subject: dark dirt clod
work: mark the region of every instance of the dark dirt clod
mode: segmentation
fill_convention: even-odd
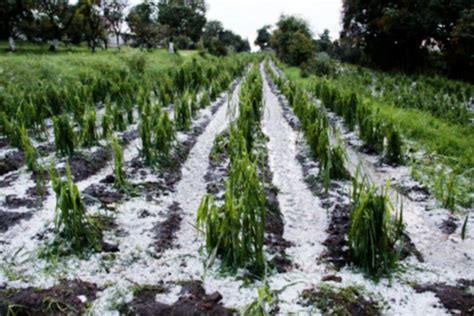
[[[330,281],[339,283],[342,282],[342,277],[334,275],[326,275],[322,277],[322,281],[325,282],[326,282]]]
[[[474,280],[458,280],[458,284],[455,286],[447,285],[443,283],[439,283],[424,285],[416,285],[415,289],[417,293],[427,292],[427,291],[435,293],[436,297],[438,297],[442,305],[447,309],[454,314],[466,316],[469,315],[474,315],[474,294],[470,291],[470,287],[474,286]]]
[[[178,301],[171,305],[157,302],[155,298],[157,294],[165,292],[162,287],[146,287],[142,290],[136,291],[133,301],[123,308],[122,307],[121,313],[128,316],[131,315],[150,316],[161,315],[165,316],[172,315],[200,316],[207,315],[234,315],[233,311],[224,307],[220,302],[223,298],[217,291],[208,295],[205,291],[200,282],[196,281],[192,281],[183,283]]]
[[[12,183],[18,179],[19,175],[17,173],[13,173],[4,177],[4,179],[0,180],[0,188],[4,188],[9,186],[13,184]]]
[[[30,212],[16,213],[18,212],[7,212],[0,210],[0,232],[5,232],[11,227],[15,225],[22,220],[29,219],[32,217],[32,213]]]
[[[15,150],[11,152],[10,152],[0,159],[0,176],[19,169],[24,163],[24,153],[20,151],[16,150]]]
[[[129,131],[125,131],[122,135],[121,139],[122,143],[122,145],[127,145],[131,143],[131,142],[139,137],[139,133],[137,129],[136,129]]]
[[[401,194],[409,198],[410,200],[419,202],[426,201],[430,195],[429,191],[426,187],[416,184],[412,186],[405,186],[398,184],[394,184],[393,187]]]
[[[41,156],[45,156],[49,154],[54,152],[56,149],[55,144],[53,143],[46,143],[48,144],[39,145],[37,148],[38,152]]]
[[[445,218],[440,226],[440,230],[441,229],[443,233],[450,235],[454,233],[456,230],[458,226],[458,223],[455,222],[457,221],[455,217],[454,217],[451,216],[446,219]]]
[[[23,289],[8,289],[0,290],[0,315],[7,315],[9,307],[16,313],[14,315],[48,316],[53,315],[79,315],[84,314],[87,304],[96,299],[96,294],[98,290],[97,286],[94,284],[77,280],[72,281],[63,281],[59,284],[49,289],[39,289],[31,287]],[[84,303],[78,296],[85,296],[88,300]]]
[[[83,199],[87,205],[91,205],[98,201],[105,205],[115,203],[119,201],[123,198],[123,194],[116,191],[112,191],[108,190],[105,186],[97,184],[92,184],[83,191]]]
[[[106,166],[107,162],[111,159],[112,155],[110,149],[104,148],[99,148],[99,149],[90,154],[86,155],[82,154],[76,154],[69,159],[69,162],[74,181],[81,181],[95,174],[99,171]],[[61,173],[65,173],[64,168]]]
[[[182,213],[183,211],[178,203],[174,202],[167,210],[167,218],[162,222],[156,224],[154,229],[156,233],[156,244],[155,249],[160,253],[166,250],[171,248],[176,237],[176,232],[179,230],[182,219]]]
[[[40,201],[28,198],[21,198],[16,195],[7,195],[5,199],[4,206],[10,209],[14,209],[22,207],[32,208],[40,205]]]
[[[6,138],[0,138],[0,149],[2,149],[9,145],[9,144]]]
[[[22,207],[33,208],[41,206],[46,197],[49,193],[46,187],[40,187],[34,186],[27,189],[25,197],[19,197],[16,195],[8,195],[6,196],[4,205],[10,209],[14,209]]]

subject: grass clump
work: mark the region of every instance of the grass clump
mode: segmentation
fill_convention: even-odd
[[[366,315],[370,316],[381,315],[381,304],[375,301],[371,298],[366,298],[367,294],[363,288],[355,286],[350,286],[342,288],[337,288],[324,284],[318,287],[306,289],[301,293],[301,300],[304,305],[308,306],[312,306],[317,309],[324,315],[335,315],[339,316],[360,315]]]
[[[56,208],[54,221],[55,227],[55,239],[50,250],[52,254],[60,255],[72,252],[77,255],[82,255],[88,251],[95,250],[97,251],[101,249],[101,232],[98,226],[86,213],[86,209],[77,187],[72,180],[71,170],[69,164],[66,164],[66,180],[61,179],[54,167],[50,167],[50,175],[53,189],[56,195]]]
[[[38,170],[38,166],[37,162],[38,154],[36,149],[31,143],[31,141],[28,135],[28,132],[24,125],[19,128],[19,130],[21,147],[24,153],[25,153],[25,157],[28,169],[33,172]]]
[[[175,109],[176,124],[176,128],[181,131],[188,131],[190,128],[192,115],[190,103],[187,97],[183,95],[180,99],[176,98],[174,103]]]
[[[69,156],[73,154],[75,150],[75,137],[74,132],[71,125],[70,125],[68,116],[64,115],[61,115],[53,118],[54,130],[55,141],[56,151],[60,156]]]
[[[116,137],[113,137],[111,142],[114,155],[114,186],[118,189],[122,191],[128,191],[129,187],[129,183],[127,182],[125,174],[123,168],[123,148],[119,143]]]
[[[88,147],[95,146],[98,142],[98,136],[96,130],[96,113],[95,109],[91,107],[90,109],[86,110],[83,120],[82,133],[81,137],[83,146]]]
[[[160,161],[168,160],[170,154],[171,148],[171,143],[175,140],[176,136],[175,128],[174,123],[169,117],[168,113],[166,112],[160,116],[158,122],[155,127],[154,134],[154,145],[158,156]]]
[[[374,186],[369,184],[365,179],[359,182],[357,174],[353,181],[353,187],[351,197],[352,210],[350,219],[349,240],[349,244],[351,260],[367,274],[374,277],[378,277],[390,273],[396,267],[399,256],[399,250],[396,249],[396,243],[401,239],[403,231],[403,209],[393,218],[394,207],[389,200],[388,194],[389,184],[384,188],[378,189]]]

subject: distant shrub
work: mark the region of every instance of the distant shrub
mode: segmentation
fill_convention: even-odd
[[[145,72],[147,61],[146,55],[143,53],[132,53],[134,54],[130,54],[125,57],[127,63],[131,71],[137,73],[141,74]]]
[[[336,69],[335,64],[331,59],[327,53],[319,53],[314,57],[308,60],[301,64],[302,77],[307,77],[313,74],[319,76],[332,76],[336,73]]]

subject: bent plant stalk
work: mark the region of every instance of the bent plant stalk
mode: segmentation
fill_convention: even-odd
[[[96,223],[86,215],[86,210],[78,189],[72,179],[71,170],[69,164],[66,164],[66,180],[62,180],[52,165],[49,171],[53,189],[56,194],[56,206],[54,223],[55,225],[55,239],[51,247],[51,253],[57,255],[65,254],[72,252],[77,255],[82,255],[86,252],[92,250],[101,250],[101,232]]]

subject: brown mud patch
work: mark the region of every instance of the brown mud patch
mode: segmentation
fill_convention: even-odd
[[[13,150],[5,155],[3,158],[0,158],[0,176],[4,175],[10,172],[17,170],[23,166],[25,162],[25,160],[24,153],[18,150]]]
[[[86,179],[93,175],[94,175],[107,165],[107,162],[112,158],[112,154],[110,150],[102,147],[89,154],[78,153],[72,156],[69,160],[71,171],[74,181],[81,181]],[[63,168],[61,173],[65,173],[65,169]]]
[[[170,205],[166,212],[167,216],[164,221],[156,224],[154,228],[156,235],[155,240],[156,238],[155,248],[158,253],[161,253],[168,249],[172,248],[173,244],[176,239],[176,234],[180,227],[182,220],[182,215],[183,211],[178,203],[174,201],[174,203]]]
[[[165,316],[178,315],[194,316],[211,315],[234,315],[235,312],[223,306],[220,302],[222,298],[221,294],[217,292],[211,294],[207,294],[204,289],[201,282],[195,281],[183,282],[179,299],[171,305],[162,303],[156,301],[156,295],[166,292],[162,286],[146,286],[135,291],[133,300],[120,310],[121,315],[131,316],[133,315],[148,316],[161,315]]]
[[[474,286],[474,280],[458,280],[457,285],[453,286],[442,283],[438,283],[425,285],[416,285],[415,289],[417,293],[421,293],[429,291],[434,293],[436,297],[440,300],[441,304],[453,314],[456,315],[474,315],[474,296],[472,289]]]
[[[39,289],[31,287],[20,289],[8,289],[0,290],[0,315],[7,315],[13,311],[13,315],[43,316],[56,315],[81,315],[85,312],[87,307],[96,297],[98,290],[97,286],[94,284],[77,280],[72,281],[63,281],[59,284],[48,289]]]
[[[14,212],[7,212],[0,210],[0,233],[6,232],[9,228],[17,224],[21,221],[30,219],[32,217],[32,213],[30,212],[24,212],[20,213]]]

